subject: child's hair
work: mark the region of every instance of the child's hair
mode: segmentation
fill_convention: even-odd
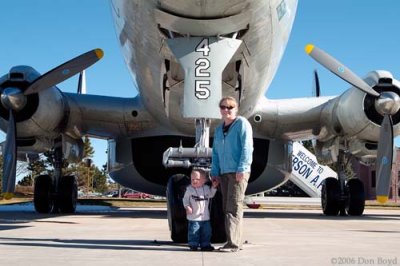
[[[207,180],[208,174],[208,172],[202,168],[194,168],[193,167],[192,172],[199,172],[200,176],[205,179]]]

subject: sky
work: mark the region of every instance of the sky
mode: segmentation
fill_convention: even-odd
[[[317,64],[317,63],[304,52],[305,45],[311,43],[328,52],[360,76],[364,77],[370,71],[380,69],[389,70],[395,77],[400,78],[400,21],[398,17],[400,10],[400,0],[339,0],[331,1],[309,0],[299,0],[297,13],[286,51],[273,81],[266,94],[267,98],[278,99],[313,96],[313,70],[317,70],[319,75],[322,95],[339,95],[351,86]],[[102,60],[86,70],[87,87],[88,93],[107,96],[134,97],[137,93],[122,56],[113,24],[109,1],[105,0],[2,0],[0,20],[0,76],[5,75],[14,65],[31,65],[41,74],[93,48],[102,48],[105,54]],[[95,149],[94,162],[99,167],[106,162],[106,141],[91,139]],[[76,76],[58,85],[61,90],[67,92],[76,92],[78,77]],[[396,138],[396,145],[400,147],[400,140]],[[1,133],[0,140],[3,140],[5,135]]]

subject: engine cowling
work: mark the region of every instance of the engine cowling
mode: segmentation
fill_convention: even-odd
[[[348,145],[349,151],[358,157],[376,156],[377,144],[379,137],[381,125],[383,118],[376,106],[376,98],[354,87],[346,91],[339,97],[329,102],[322,113],[321,120],[324,126],[324,130],[321,130],[319,137],[318,135],[319,142],[327,143],[337,135],[346,139]],[[393,78],[393,76],[388,71],[373,71],[364,79],[374,90],[381,94],[383,92],[392,92],[400,96],[400,82]],[[400,111],[391,116],[393,120],[393,131],[394,135],[400,135]]]
[[[31,94],[26,96],[26,104],[21,110],[15,111],[16,131],[16,138],[18,149],[21,151],[26,150],[40,152],[50,149],[53,145],[53,140],[59,136],[65,120],[68,109],[64,100],[62,92],[54,86],[46,90]],[[6,88],[16,88],[22,91],[26,90],[31,83],[41,75],[31,67],[27,66],[16,66],[11,69],[9,73],[0,78],[0,90],[2,91]],[[7,109],[2,105],[0,105],[0,116],[3,121],[0,124],[0,128],[5,132],[7,132],[9,113]]]

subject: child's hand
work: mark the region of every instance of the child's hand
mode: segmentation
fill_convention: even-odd
[[[186,206],[188,207],[185,207],[187,215],[188,214],[192,214],[193,211],[191,207],[190,206]]]
[[[212,187],[215,188],[219,185],[219,181],[217,179],[213,179],[212,182]]]

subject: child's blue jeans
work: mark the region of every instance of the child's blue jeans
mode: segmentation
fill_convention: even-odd
[[[205,221],[190,221],[189,219],[188,224],[188,245],[191,247],[196,247],[200,246],[201,248],[210,246],[211,235],[212,233],[210,222],[209,220]]]

